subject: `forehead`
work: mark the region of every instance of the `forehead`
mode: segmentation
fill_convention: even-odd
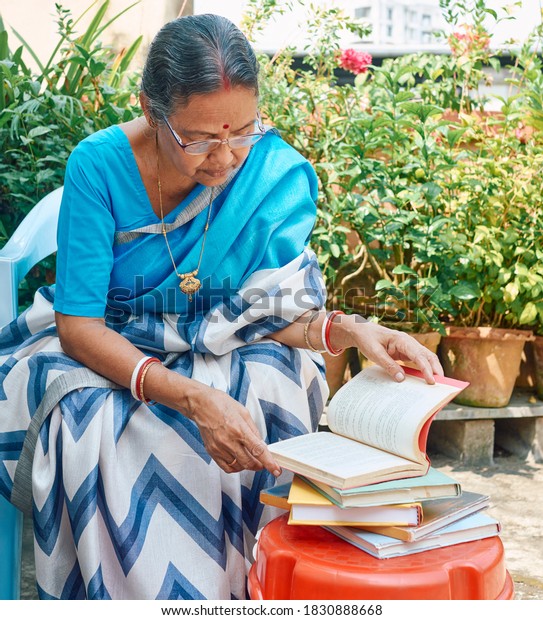
[[[242,87],[238,87],[211,93],[192,96],[187,104],[178,108],[169,119],[178,123],[180,127],[188,129],[198,129],[212,131],[219,131],[225,124],[234,129],[242,126],[254,119],[257,108],[257,96],[253,90]]]

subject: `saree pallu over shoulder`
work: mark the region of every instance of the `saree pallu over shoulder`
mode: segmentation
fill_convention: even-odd
[[[114,316],[117,309],[133,314],[141,314],[140,308],[185,315],[210,310],[219,299],[229,303],[231,297],[244,287],[253,274],[283,267],[300,257],[309,241],[316,215],[317,181],[315,173],[308,162],[276,135],[266,135],[253,149],[244,165],[222,186],[213,189],[211,216],[198,276],[203,285],[191,303],[179,289],[179,281],[172,269],[172,262],[167,252],[160,225],[148,227],[146,232],[116,247],[114,263],[108,298],[108,308]],[[178,273],[190,273],[198,263],[211,193],[210,188],[204,188],[173,220],[167,234]],[[196,204],[207,206],[187,222],[183,216]],[[128,282],[137,280],[137,274],[146,274],[138,287],[129,288],[123,298],[122,292]],[[125,231],[123,238],[130,238],[131,231]]]
[[[213,599],[244,598],[246,573],[258,529],[279,513],[259,502],[259,490],[274,483],[267,471],[226,474],[209,458],[196,425],[178,412],[158,404],[148,406],[133,399],[129,391],[85,369],[61,350],[54,322],[54,287],[38,290],[33,306],[0,332],[0,493],[25,509],[31,508],[34,522],[38,589],[41,598],[148,599]],[[145,313],[110,325],[145,353],[159,356],[171,370],[226,392],[248,409],[266,443],[315,430],[328,395],[322,359],[318,354],[281,345],[267,337],[324,302],[324,288],[314,253],[307,249],[280,268],[266,268],[253,272],[240,289],[193,316]]]

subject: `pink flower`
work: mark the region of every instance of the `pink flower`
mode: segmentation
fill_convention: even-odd
[[[468,24],[461,24],[456,31],[449,36],[449,44],[454,55],[459,56],[472,52],[483,52],[489,49],[490,43],[490,37],[485,29],[481,26],[472,26]]]
[[[527,144],[529,140],[532,130],[525,125],[521,122],[518,122],[517,127],[515,130],[515,135],[519,142],[523,144]]]
[[[339,65],[343,68],[357,75],[368,71],[368,67],[372,62],[372,57],[369,53],[349,48],[350,49],[343,50],[339,58]]]

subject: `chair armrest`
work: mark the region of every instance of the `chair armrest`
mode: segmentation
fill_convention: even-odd
[[[45,196],[27,215],[6,244],[0,251],[0,290],[4,296],[0,301],[0,327],[13,320],[17,313],[18,288],[19,284],[31,268],[41,260],[57,250],[57,231],[58,217],[63,190],[61,186]]]

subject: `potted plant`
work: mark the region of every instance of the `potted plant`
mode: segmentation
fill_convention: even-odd
[[[100,38],[104,30],[130,8],[108,17],[110,2],[106,0],[98,5],[94,1],[79,17],[72,17],[71,11],[56,3],[56,21],[59,36],[49,57],[39,58],[34,50],[17,32],[12,32],[19,41],[15,47],[0,17],[0,145],[3,156],[0,166],[0,244],[7,240],[31,208],[45,195],[63,183],[66,162],[69,155],[78,142],[95,131],[119,122],[131,120],[141,113],[136,97],[138,76],[130,67],[144,37],[138,36],[130,46],[117,52],[110,47],[102,45]],[[55,257],[48,257],[32,269],[23,282],[19,298],[22,308],[31,303],[36,289],[55,280]],[[32,59],[36,69],[32,69],[25,59],[26,55]],[[88,24],[78,32],[86,19]]]
[[[361,256],[366,269],[376,274],[370,292],[378,316],[393,317],[400,326],[413,317],[415,325],[435,325],[445,334],[439,349],[447,374],[470,381],[471,385],[456,401],[481,406],[505,406],[511,396],[524,344],[533,337],[527,328],[542,297],[541,206],[538,187],[543,142],[536,124],[521,124],[521,118],[542,120],[540,68],[529,45],[524,47],[514,65],[518,91],[503,103],[500,114],[488,114],[484,109],[484,98],[477,98],[477,81],[484,78],[484,64],[495,64],[480,22],[485,10],[480,6],[474,24],[453,40],[453,52],[449,58],[421,57],[391,60],[363,84],[372,106],[371,115],[359,122],[360,138],[357,145],[359,174],[353,179],[354,205],[350,221],[365,246]],[[481,365],[473,363],[472,354],[453,350],[462,340],[459,335],[468,335],[467,343],[483,354]],[[450,84],[454,76],[462,86],[456,98],[451,97]],[[510,374],[496,367],[499,358],[510,364]],[[493,370],[488,379],[482,372],[484,368]]]
[[[454,172],[454,196],[451,211],[451,226],[444,231],[446,243],[440,256],[439,279],[450,287],[450,322],[440,350],[446,372],[457,377],[470,375],[472,384],[456,401],[468,404],[487,406],[505,406],[509,401],[520,366],[521,356],[525,343],[533,338],[531,331],[524,328],[532,322],[540,304],[543,285],[541,242],[543,231],[540,214],[543,206],[539,197],[537,171],[543,162],[543,147],[536,141],[523,145],[508,126],[508,120],[505,116],[496,134],[481,136],[477,157],[460,162]],[[509,369],[497,368],[498,359],[508,363]],[[484,353],[483,361],[477,363],[473,357],[477,353]],[[477,345],[472,353],[472,346],[476,341]]]
[[[516,89],[502,104],[498,114],[486,110],[487,97],[479,91],[480,84],[490,85],[489,68],[499,69],[501,63],[490,49],[490,37],[483,27],[486,19],[494,14],[482,1],[442,0],[441,5],[453,30],[450,54],[416,54],[385,60],[380,67],[370,66],[353,52],[340,52],[338,31],[357,28],[336,9],[313,8],[307,20],[314,39],[307,49],[305,69],[294,69],[292,48],[260,58],[266,76],[261,109],[286,138],[314,164],[319,180],[318,221],[311,239],[326,279],[328,305],[371,315],[393,327],[417,333],[432,332],[449,339],[456,329],[495,330],[522,328],[521,333],[501,340],[530,339],[530,304],[538,304],[541,253],[537,237],[540,204],[537,173],[540,169],[543,141],[536,122],[543,124],[541,67],[531,45],[523,46],[511,70]],[[272,0],[251,1],[249,31],[261,28],[277,9]],[[334,73],[338,63],[358,74],[354,84],[339,84]],[[474,385],[480,375],[477,370],[467,378]]]
[[[351,83],[339,83],[336,75],[341,59],[340,39],[344,31],[354,32],[360,38],[369,33],[368,26],[347,17],[340,8],[310,5],[307,9],[305,25],[309,40],[301,62],[295,63],[296,47],[288,46],[279,50],[271,57],[263,53],[259,54],[262,74],[260,100],[260,110],[263,118],[277,129],[285,140],[291,144],[311,162],[318,176],[319,192],[317,207],[317,221],[311,237],[311,246],[315,250],[326,283],[328,308],[340,308],[348,312],[343,299],[335,293],[336,273],[352,260],[354,246],[351,232],[345,221],[346,202],[349,198],[344,188],[351,167],[341,145],[351,142],[357,116],[362,111],[361,94]],[[254,41],[268,22],[288,9],[273,0],[250,0],[245,10],[242,27],[249,40]],[[343,383],[349,354],[346,350],[341,356],[332,358],[325,355],[328,382],[332,396]],[[344,62],[350,61],[357,72],[366,71],[372,58],[366,55],[353,58],[344,58]]]
[[[347,187],[350,198],[347,220],[360,239],[355,276],[349,274],[341,280],[350,284],[344,291],[345,299],[363,312],[373,314],[386,324],[417,335],[423,341],[422,334],[431,334],[436,343],[443,332],[441,316],[448,310],[448,296],[436,277],[435,262],[442,245],[441,229],[449,225],[446,215],[447,204],[444,189],[457,160],[455,146],[462,132],[443,118],[445,109],[423,100],[414,83],[416,74],[420,73],[415,56],[386,61],[372,72],[371,80],[359,80],[358,86],[372,104],[356,122],[354,143],[349,147],[355,172]]]
[[[534,43],[541,38],[543,31],[538,26],[519,51],[511,71],[512,96],[502,101],[500,113],[486,116],[459,113],[459,121],[465,128],[466,157],[460,161],[453,174],[451,213],[453,225],[446,233],[450,235],[450,251],[441,253],[440,278],[451,285],[448,292],[451,296],[450,322],[447,336],[442,340],[440,352],[446,371],[455,376],[471,376],[471,385],[456,401],[467,404],[503,407],[508,403],[520,368],[521,355],[533,338],[530,328],[543,308],[542,202],[540,197],[538,172],[543,162],[543,139],[541,117],[541,62],[534,51]],[[475,353],[483,357],[475,363]]]

